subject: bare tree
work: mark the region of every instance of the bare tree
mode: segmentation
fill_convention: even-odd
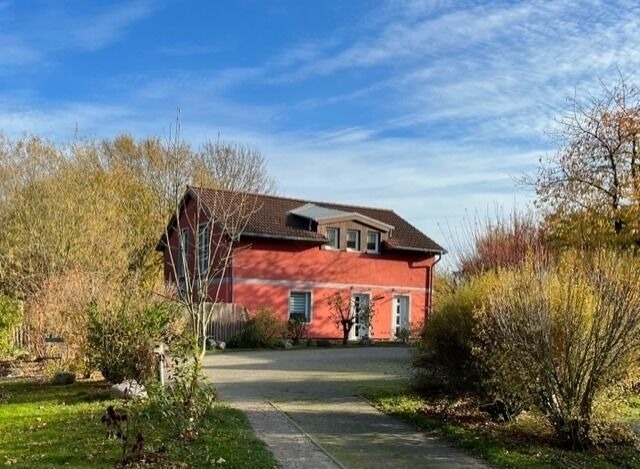
[[[640,91],[621,76],[613,88],[602,83],[602,93],[585,103],[575,97],[571,100],[569,113],[560,120],[559,138],[562,143],[560,150],[542,161],[536,180],[532,181],[536,187],[539,205],[546,209],[552,226],[561,239],[576,232],[584,233],[582,239],[586,244],[590,242],[598,229],[613,234],[618,242],[626,233],[632,238],[640,204],[640,175],[639,171],[640,145]],[[636,238],[630,241],[638,243],[640,239]],[[567,224],[571,226],[563,231]]]
[[[171,276],[177,287],[176,299],[183,306],[189,317],[194,342],[198,345],[197,359],[202,360],[206,351],[207,328],[218,305],[224,302],[230,266],[240,237],[252,216],[260,209],[259,199],[254,194],[241,189],[249,186],[241,181],[256,180],[257,157],[252,157],[246,167],[247,160],[235,151],[244,152],[240,146],[225,146],[223,152],[215,151],[199,159],[203,172],[224,176],[217,185],[226,189],[209,189],[189,186],[184,193],[181,187],[184,182],[184,174],[182,170],[184,145],[180,139],[180,125],[178,119],[174,133],[167,145],[167,177],[168,190],[174,195],[171,220],[165,229],[163,240],[171,271]],[[217,165],[224,165],[226,169],[222,170]],[[261,171],[264,166],[258,165]]]
[[[500,285],[490,296],[479,323],[480,336],[485,345],[483,359],[502,376],[508,376],[515,388],[527,390],[530,399],[549,420],[564,443],[577,450],[589,444],[590,428],[595,400],[637,372],[637,359],[640,349],[640,271],[637,267],[637,258],[613,252],[601,251],[586,259],[584,253],[567,253],[556,263],[531,260],[518,271],[502,273]]]
[[[328,297],[327,300],[330,310],[330,317],[332,322],[334,322],[337,328],[342,330],[343,336],[343,343],[345,346],[348,342],[350,333],[353,327],[357,324],[365,332],[365,336],[368,337],[369,329],[375,314],[375,302],[381,297],[369,297],[368,301],[358,305],[354,304],[350,294],[338,291]]]
[[[455,232],[450,229],[449,244],[453,247],[452,252],[456,270],[456,276],[468,277],[492,270],[496,271],[501,268],[513,268],[522,264],[529,255],[539,256],[545,251],[544,233],[532,211],[514,209],[508,212],[496,209],[495,214],[488,213],[483,218],[479,215],[465,217],[464,222]]]
[[[203,173],[210,178],[213,185],[227,190],[268,194],[275,192],[276,187],[275,180],[268,174],[264,157],[257,149],[239,144],[218,141],[214,142],[208,140],[201,148],[196,157],[196,162],[205,169]]]

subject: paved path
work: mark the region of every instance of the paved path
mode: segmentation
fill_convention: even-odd
[[[482,464],[438,438],[427,436],[407,424],[380,412],[357,395],[378,387],[384,388],[407,379],[408,373],[409,352],[406,348],[367,347],[281,351],[237,352],[210,355],[206,358],[205,369],[217,388],[221,397],[246,412],[250,422],[259,437],[267,443],[284,469],[385,468],[483,468]]]

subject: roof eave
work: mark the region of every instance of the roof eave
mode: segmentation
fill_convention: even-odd
[[[404,251],[419,252],[427,254],[438,254],[443,255],[448,253],[444,248],[439,249],[423,248],[407,246],[399,246],[387,245],[387,249],[391,250],[400,251]]]
[[[276,239],[294,241],[299,241],[317,244],[324,244],[329,241],[323,237],[322,239],[318,238],[313,238],[298,236],[294,236],[282,235],[267,233],[247,232],[243,232],[240,237],[253,237],[271,239]]]

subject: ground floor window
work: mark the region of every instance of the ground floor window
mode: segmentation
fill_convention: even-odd
[[[289,299],[289,319],[300,319],[307,323],[311,323],[311,292],[307,291],[291,291]]]
[[[408,330],[410,326],[409,309],[409,296],[394,296],[394,322],[395,336],[399,337],[403,334],[403,330]]]

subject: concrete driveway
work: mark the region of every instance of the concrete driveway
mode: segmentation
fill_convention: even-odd
[[[422,434],[409,425],[378,411],[357,395],[363,392],[404,382],[408,379],[409,350],[401,347],[363,347],[357,348],[312,349],[284,351],[232,352],[209,355],[205,361],[205,371],[217,388],[221,398],[245,411],[257,435],[267,443],[284,469],[359,468],[481,468],[482,464],[442,440]]]

